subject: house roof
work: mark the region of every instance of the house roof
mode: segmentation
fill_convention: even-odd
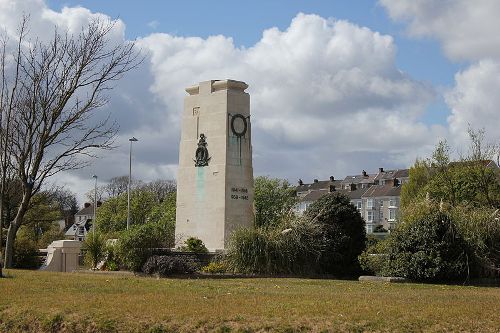
[[[401,192],[402,185],[394,186],[392,185],[394,184],[389,184],[385,185],[374,185],[368,188],[364,194],[363,193],[362,197],[377,197],[396,196],[400,196]]]
[[[313,202],[317,200],[323,196],[329,193],[331,193],[327,190],[317,190],[309,193],[303,197],[298,201],[303,202]]]
[[[361,175],[356,175],[346,176],[343,181],[342,179],[342,184],[350,184],[369,183],[373,183],[375,178],[378,174],[368,174],[365,176]]]
[[[329,180],[323,180],[325,181],[312,182],[314,183],[300,185],[296,187],[296,191],[299,192],[313,191],[322,190],[329,190],[330,186],[330,185],[334,185],[336,188],[340,188],[342,181],[338,180],[331,181]]]
[[[370,187],[366,188],[357,188],[357,189],[352,191],[348,189],[344,189],[337,191],[340,193],[347,196],[348,198],[352,200],[355,199],[361,199],[364,194]]]
[[[409,177],[409,169],[396,169],[394,170],[389,170],[383,171],[378,173],[375,179],[376,180],[385,180],[399,178],[405,178]]]
[[[85,207],[78,211],[75,215],[92,215],[94,210],[93,205],[94,204],[91,204],[87,207]]]

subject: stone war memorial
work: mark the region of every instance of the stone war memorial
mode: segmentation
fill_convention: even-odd
[[[249,87],[245,82],[231,80],[212,80],[203,82],[185,89],[189,95],[185,97],[182,118],[182,127],[179,154],[179,164],[177,180],[176,246],[182,245],[187,238],[194,237],[201,239],[210,251],[221,250],[225,248],[232,232],[240,227],[252,227],[254,219],[253,206],[254,189],[253,182],[250,107],[250,95],[244,91]]]

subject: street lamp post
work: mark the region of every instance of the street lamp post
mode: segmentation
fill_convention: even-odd
[[[93,218],[92,229],[93,234],[95,234],[96,215],[97,201],[97,175],[94,174],[92,177],[95,179],[94,196]]]
[[[132,152],[132,143],[138,141],[138,139],[134,137],[133,137],[129,139],[130,143],[129,158],[129,169],[128,188],[127,208],[127,230],[129,229],[130,225],[130,200],[131,184],[131,180]]]

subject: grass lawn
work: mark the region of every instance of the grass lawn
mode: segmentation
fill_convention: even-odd
[[[269,278],[233,279],[160,279],[129,276],[6,270],[10,278],[0,279],[0,331],[5,332],[116,332],[212,332],[385,332],[500,332],[500,288],[413,284],[362,283],[355,281]]]

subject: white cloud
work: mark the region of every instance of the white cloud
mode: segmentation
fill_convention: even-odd
[[[484,128],[490,141],[500,141],[500,95],[497,90],[500,86],[500,63],[489,60],[484,60],[455,75],[456,86],[446,94],[446,101],[452,110],[452,114],[448,119],[451,134],[460,142],[467,142],[467,129],[469,124],[475,128]]]
[[[451,114],[448,118],[450,137],[454,145],[459,146],[467,142],[467,130],[469,126],[475,129],[485,128],[488,141],[500,142],[500,109],[500,96],[497,91],[500,84],[500,21],[498,17],[500,10],[500,0],[445,0],[441,1],[425,0],[379,0],[387,9],[392,18],[409,22],[409,32],[415,36],[426,36],[435,38],[440,41],[447,56],[453,60],[464,60],[473,62],[470,66],[455,75],[455,86],[445,93],[445,100],[451,110]]]
[[[101,181],[128,173],[128,137],[135,136],[141,140],[134,145],[134,176],[146,180],[174,177],[178,157],[179,121],[185,87],[204,80],[229,78],[246,81],[250,86],[253,125],[254,167],[255,173],[290,178],[325,178],[330,175],[341,176],[364,169],[373,170],[380,166],[406,166],[414,160],[416,154],[423,153],[432,148],[435,137],[444,133],[443,127],[423,125],[420,118],[434,95],[433,88],[415,80],[399,70],[395,64],[396,47],[392,38],[346,21],[326,19],[316,15],[298,14],[284,32],[274,27],[264,31],[261,40],[249,48],[235,47],[231,38],[219,35],[206,38],[172,36],[157,32],[139,40],[138,44],[148,57],[141,68],[125,78],[113,91],[110,104],[106,107],[122,127],[117,143],[122,145],[118,150],[105,154],[90,168],[59,177],[59,181],[84,187],[77,190],[81,193],[87,192],[90,174],[96,173]],[[83,8],[65,8],[60,12],[51,11],[42,1],[31,0],[28,7],[32,10],[32,19],[49,32],[52,24],[60,24],[72,30],[98,15]],[[11,1],[0,0],[0,20],[13,15],[9,10],[19,11],[19,2],[11,9],[6,9]],[[118,21],[116,37],[123,38],[125,23]]]
[[[500,57],[500,21],[498,17],[500,10],[500,1],[496,0],[404,0],[380,0],[381,4],[386,7],[390,15],[394,19],[409,22],[409,33],[416,36],[428,36],[437,38],[442,44],[447,55],[454,60],[478,60],[488,57]]]

